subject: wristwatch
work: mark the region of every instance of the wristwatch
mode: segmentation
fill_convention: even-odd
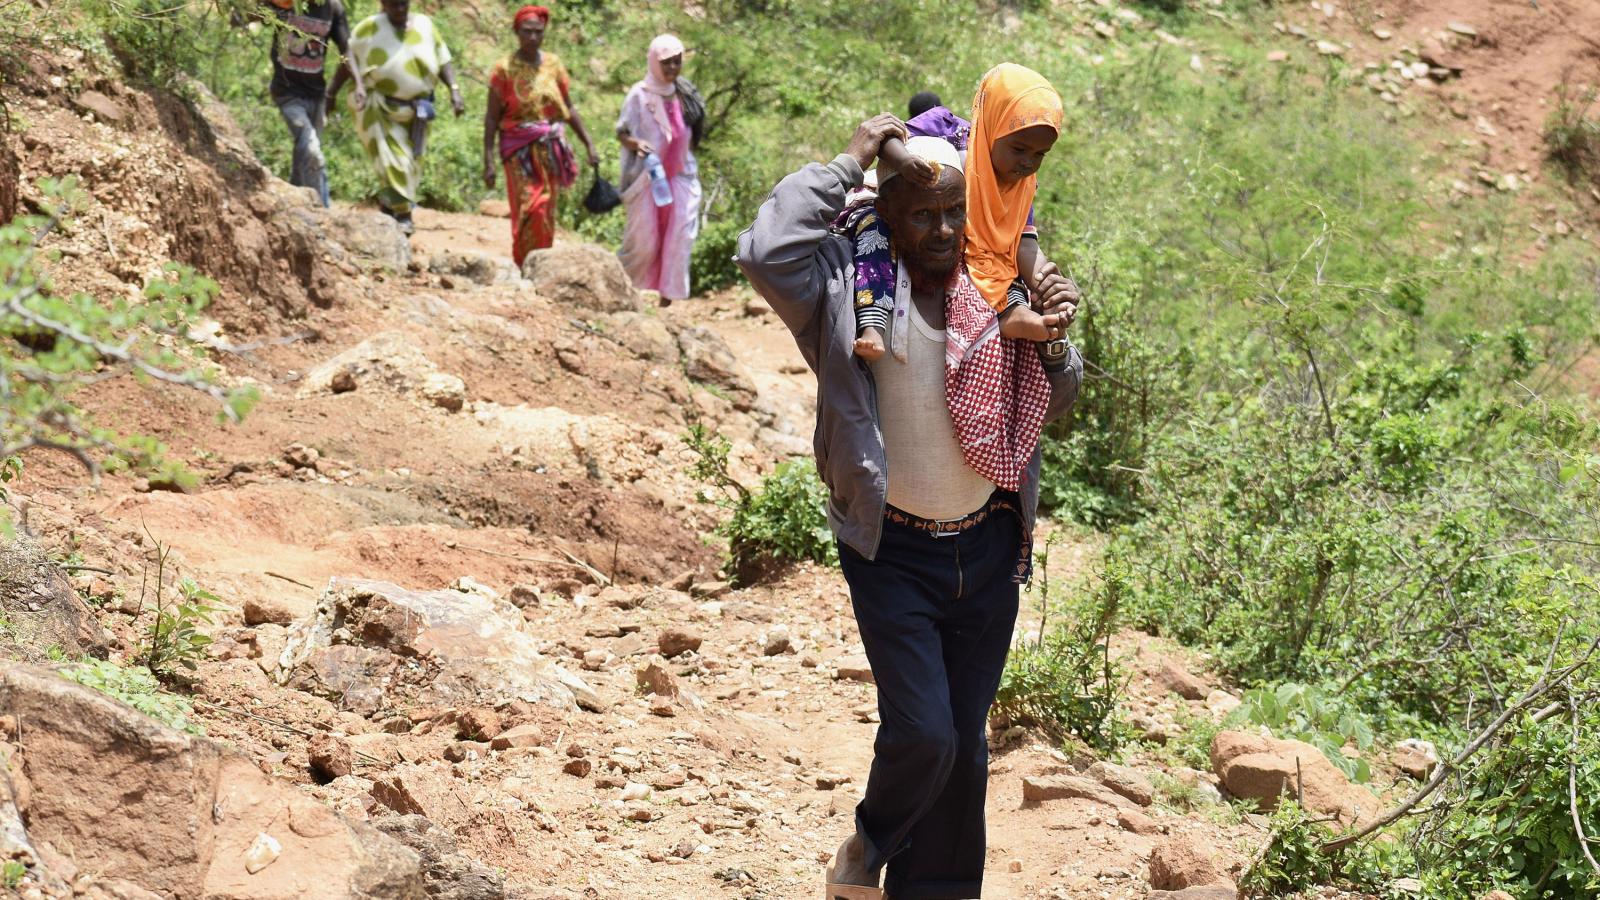
[[[1041,343],[1039,353],[1045,360],[1053,362],[1065,359],[1068,355],[1071,346],[1068,340],[1064,337],[1049,340]]]

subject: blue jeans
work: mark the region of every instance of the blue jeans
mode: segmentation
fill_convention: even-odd
[[[856,811],[857,830],[867,841],[868,866],[887,865],[885,892],[895,900],[957,900],[980,897],[986,848],[984,812],[988,773],[987,716],[1000,682],[1018,610],[1019,588],[1014,579],[1023,538],[1020,517],[1009,511],[994,512],[971,530],[939,537],[886,520],[876,561],[869,561],[841,541],[838,548],[861,635],[876,682],[881,722],[866,791]]]
[[[306,98],[288,97],[278,103],[279,110],[290,131],[294,146],[290,183],[296,186],[311,187],[317,191],[322,206],[329,207],[330,199],[325,159],[320,145],[320,134],[325,122],[325,108],[323,102]]]

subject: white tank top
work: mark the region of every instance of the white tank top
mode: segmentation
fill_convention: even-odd
[[[915,302],[908,304],[907,361],[902,363],[890,352],[871,365],[877,389],[878,414],[887,456],[887,503],[915,516],[937,520],[957,519],[979,509],[995,490],[995,485],[967,466],[956,436],[945,393],[945,331],[930,328],[919,314]]]

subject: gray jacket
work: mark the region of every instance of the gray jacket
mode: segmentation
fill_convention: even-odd
[[[886,504],[886,457],[879,425],[875,382],[867,365],[852,352],[855,338],[853,246],[847,237],[831,233],[828,227],[843,209],[847,191],[861,185],[864,174],[854,158],[842,154],[827,165],[812,163],[782,180],[759,210],[754,224],[739,237],[737,261],[749,280],[787,325],[818,382],[817,423],[813,440],[818,470],[829,491],[828,520],[836,536],[869,560],[875,558],[881,536]],[[1082,361],[1074,347],[1065,361],[1047,369],[1052,391],[1045,422],[1062,416],[1077,398],[1082,376]],[[1039,494],[1040,454],[1036,451],[1020,488],[1025,524],[1032,531]]]

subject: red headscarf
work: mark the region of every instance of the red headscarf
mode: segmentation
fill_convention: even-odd
[[[520,26],[523,22],[533,19],[537,19],[547,26],[550,19],[550,11],[546,6],[528,5],[521,8],[514,17],[514,29]]]

